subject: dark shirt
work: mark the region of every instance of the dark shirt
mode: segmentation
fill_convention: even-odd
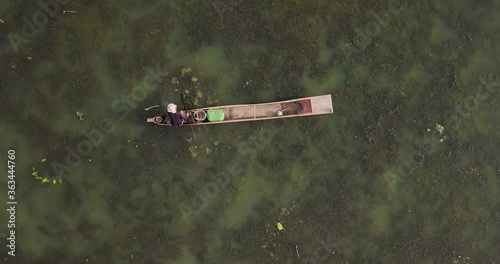
[[[168,111],[167,115],[168,114],[170,121],[171,125],[174,126],[178,126],[182,125],[183,122],[181,116],[177,113],[169,113]]]

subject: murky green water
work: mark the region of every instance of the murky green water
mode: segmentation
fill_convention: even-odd
[[[0,97],[2,168],[0,245],[3,263],[496,263],[500,258],[500,160],[496,152],[499,146],[498,2],[492,1],[419,2],[303,1],[219,1],[107,1],[66,1],[53,15],[45,13],[46,25],[37,1],[0,3],[1,34]],[[144,119],[162,110],[143,111],[147,106],[180,103],[179,92],[185,92],[188,107],[266,102],[326,94],[333,94],[334,115],[194,128],[197,144],[190,128],[166,129],[147,124]],[[7,150],[16,150],[16,240],[15,257],[8,255],[9,222]],[[33,38],[23,35],[23,19],[41,26]],[[12,46],[12,33],[25,40]],[[83,121],[75,113],[83,112]],[[278,231],[278,221],[285,228]]]

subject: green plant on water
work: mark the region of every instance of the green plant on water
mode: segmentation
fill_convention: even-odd
[[[179,84],[179,80],[175,77],[174,76],[171,80],[171,83],[174,84]]]
[[[80,121],[84,120],[84,114],[82,112],[78,111],[77,110],[76,114]]]
[[[46,183],[52,182],[52,184],[57,184],[57,182],[62,183],[62,181],[61,179],[57,179],[53,177],[49,178],[40,176],[38,173],[37,169],[34,167],[32,167],[32,175],[36,181],[37,180],[40,181],[42,185]],[[47,161],[45,158],[42,158],[40,162],[43,163]]]
[[[190,68],[182,68],[181,71],[182,76],[183,76],[191,72],[193,70]]]
[[[178,92],[182,92],[185,96],[187,108],[197,108],[208,104],[212,105],[218,103],[217,94],[213,91],[208,91],[205,87],[201,87],[203,84],[202,79],[196,76],[194,76],[193,69],[188,67],[183,67],[180,71],[180,76],[178,72],[173,76],[170,77],[170,83],[176,86],[175,91]]]
[[[442,135],[444,130],[444,126],[440,125],[441,124],[436,124],[436,128],[438,131],[440,135]]]

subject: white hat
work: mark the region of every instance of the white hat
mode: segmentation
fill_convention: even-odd
[[[176,105],[172,103],[171,103],[167,105],[167,112],[172,113],[176,113],[177,111],[177,105]]]

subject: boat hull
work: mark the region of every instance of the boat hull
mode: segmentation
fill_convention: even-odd
[[[331,95],[316,96],[296,99],[276,102],[255,104],[233,105],[200,108],[188,110],[191,115],[202,116],[203,120],[195,120],[190,123],[186,123],[181,126],[196,126],[243,122],[276,119],[327,114],[333,113],[333,107]],[[166,121],[165,115],[157,115],[151,118],[147,118],[147,122],[162,126],[172,126],[167,119]],[[210,116],[206,117],[206,113],[210,113],[216,111],[223,112],[224,117],[223,120],[209,120]]]

